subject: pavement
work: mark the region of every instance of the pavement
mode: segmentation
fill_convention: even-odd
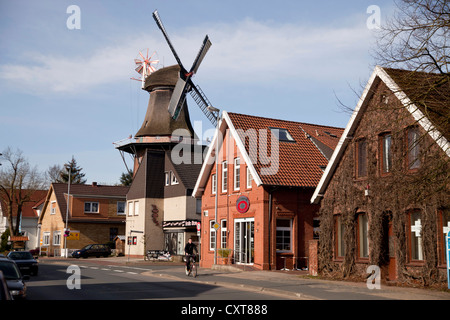
[[[450,300],[450,291],[440,291],[432,289],[422,288],[403,287],[381,284],[379,289],[369,289],[365,282],[333,281],[309,276],[307,271],[262,271],[250,269],[240,269],[230,266],[220,266],[220,268],[199,268],[197,278],[185,276],[184,263],[166,262],[158,261],[154,262],[141,259],[124,257],[111,257],[107,258],[91,258],[78,261],[100,264],[133,265],[144,265],[149,266],[149,270],[141,273],[148,276],[161,277],[178,281],[189,281],[211,285],[236,288],[242,290],[264,293],[296,300]],[[68,262],[72,259],[42,258],[42,262],[51,260]],[[167,265],[172,266],[171,268],[163,268]]]

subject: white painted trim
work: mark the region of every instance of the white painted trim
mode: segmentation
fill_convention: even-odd
[[[381,66],[376,66],[370,78],[345,129],[318,185],[315,190],[311,199],[311,203],[318,204],[327,188],[336,168],[339,163],[348,144],[348,143],[357,127],[360,119],[365,111],[365,107],[368,103],[367,96],[373,86],[377,84],[376,79],[377,77],[386,84],[387,87],[392,91],[414,118],[450,158],[450,143],[431,123],[420,110],[416,105],[414,105],[404,92],[399,87]]]

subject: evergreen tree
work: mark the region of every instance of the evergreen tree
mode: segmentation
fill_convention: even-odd
[[[120,178],[120,184],[123,186],[129,186],[131,185],[133,180],[132,173],[133,172],[129,171],[126,173],[122,173],[121,177]]]
[[[82,168],[78,166],[74,156],[72,156],[72,158],[68,163],[64,164],[64,168],[62,170],[60,174],[60,179],[59,177],[58,182],[63,183],[68,183],[69,181],[69,171],[70,173],[70,183],[73,184],[85,184],[87,180],[83,178],[86,174],[82,173]]]

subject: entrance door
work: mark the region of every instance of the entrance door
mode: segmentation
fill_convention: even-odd
[[[388,259],[388,279],[392,281],[396,280],[397,276],[396,272],[396,268],[395,247],[395,242],[394,237],[392,220],[389,221],[388,232],[388,252],[389,250]]]
[[[391,212],[385,212],[383,219],[383,230],[382,253],[381,271],[383,279],[389,280],[391,281],[396,280],[397,276],[396,271],[395,244],[395,240],[394,233],[393,229],[392,216]]]
[[[234,240],[235,262],[241,264],[254,264],[254,218],[245,218],[243,219],[236,219],[234,231],[235,231]]]

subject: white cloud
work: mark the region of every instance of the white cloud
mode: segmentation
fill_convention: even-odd
[[[361,23],[357,26],[340,28],[330,27],[304,26],[292,24],[277,25],[248,20],[235,24],[219,24],[203,28],[199,27],[170,32],[171,39],[186,68],[189,69],[206,32],[210,35],[213,45],[199,71],[202,78],[219,83],[230,81],[245,83],[260,83],[293,77],[312,78],[319,79],[325,77],[342,77],[341,71],[351,67],[367,66],[367,52],[371,33]],[[121,44],[109,47],[93,48],[90,56],[80,56],[75,53],[43,56],[35,53],[23,60],[28,62],[21,64],[4,64],[0,66],[0,77],[13,87],[24,88],[36,94],[61,93],[80,93],[89,91],[100,85],[109,84],[137,75],[133,69],[133,60],[140,49],[150,46],[150,50],[157,50],[160,60],[167,65],[176,63],[156,26],[150,34],[137,35],[115,42]]]

